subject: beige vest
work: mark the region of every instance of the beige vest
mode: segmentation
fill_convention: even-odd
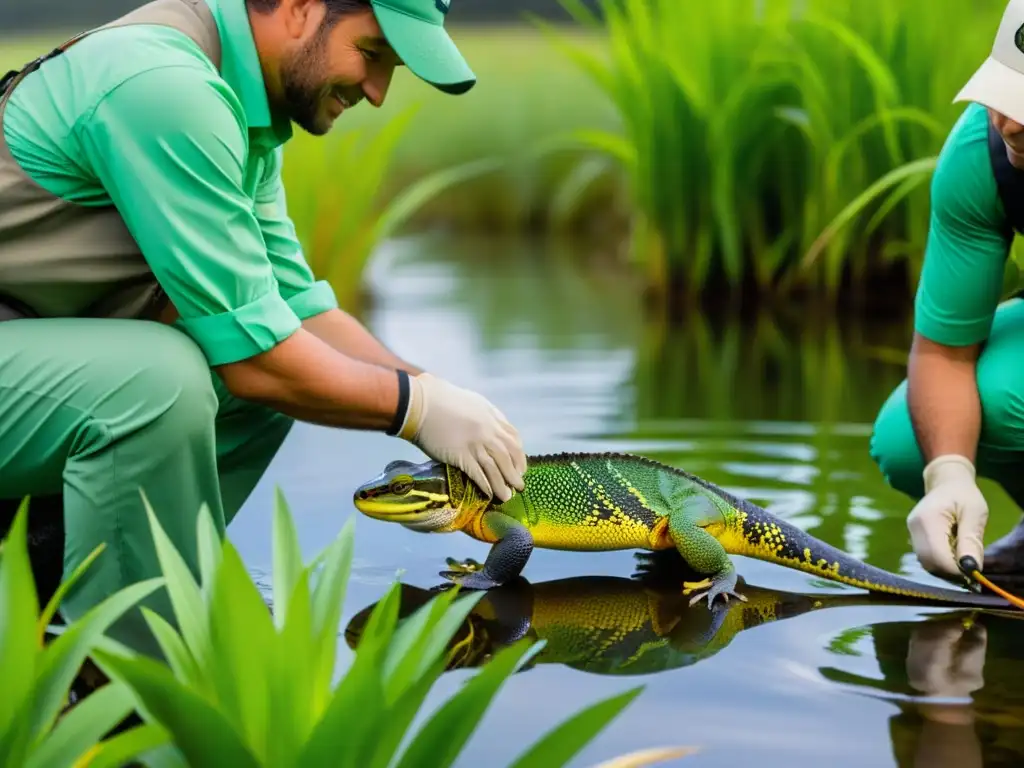
[[[9,84],[0,101],[0,304],[14,299],[39,316],[111,317],[173,320],[176,315],[115,206],[85,206],[68,202],[49,193],[28,177],[11,155],[3,135],[3,115],[9,95],[24,76],[35,69],[46,56],[31,63]],[[93,31],[135,24],[158,24],[173,27],[194,40],[219,71],[221,50],[218,28],[205,0],[154,0],[111,22],[71,38],[50,55],[58,54]]]

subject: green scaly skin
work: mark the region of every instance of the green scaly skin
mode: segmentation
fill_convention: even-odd
[[[693,594],[691,604],[706,598],[709,609],[718,597],[745,599],[736,589],[737,573],[729,555],[747,556],[873,592],[977,607],[1010,608],[1002,597],[922,584],[866,564],[747,501],[739,499],[706,480],[648,458],[622,453],[563,453],[529,457],[524,489],[503,504],[481,496],[478,488],[458,469],[432,460],[417,464],[400,460],[389,463],[382,474],[355,490],[354,506],[370,518],[393,521],[420,532],[461,532],[493,545],[484,563],[447,561],[451,569],[440,575],[469,589],[491,589],[519,577],[535,547],[564,551],[659,550],[675,549],[690,569],[706,578],[683,583],[683,594]]]

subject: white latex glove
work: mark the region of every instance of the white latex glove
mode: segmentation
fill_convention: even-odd
[[[518,433],[496,407],[478,393],[458,387],[427,372],[410,378],[410,400],[405,420],[398,436],[412,443],[433,459],[458,467],[477,484],[485,495],[492,496],[503,502],[512,497],[513,489],[523,491],[523,474],[526,469],[526,459]]]
[[[923,567],[933,574],[945,573],[951,576],[961,575],[957,563],[965,555],[973,556],[981,569],[984,555],[983,537],[988,517],[987,503],[976,483],[976,470],[972,463],[964,456],[950,454],[937,457],[926,466],[924,473],[925,493],[909,515],[907,521],[913,548]],[[951,529],[954,523],[958,525],[955,550],[950,541]]]

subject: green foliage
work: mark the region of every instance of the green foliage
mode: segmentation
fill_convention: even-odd
[[[273,613],[267,607],[230,540],[219,541],[206,508],[201,511],[197,530],[200,554],[200,582],[195,580],[146,502],[157,553],[180,631],[151,611],[143,610],[168,662],[102,648],[93,655],[101,669],[134,692],[144,719],[171,737],[175,750],[162,752],[162,765],[219,766],[356,766],[370,768],[452,765],[476,729],[502,685],[543,646],[525,640],[505,647],[456,694],[440,705],[414,733],[409,730],[433,685],[444,669],[447,644],[483,593],[460,596],[458,590],[443,591],[406,620],[398,622],[400,584],[394,584],[373,611],[351,665],[333,688],[340,619],[352,560],[353,526],[351,517],[333,543],[308,566],[303,565],[291,514],[280,492],[274,510]],[[563,766],[643,689],[637,687],[576,713],[527,751],[516,765]]]
[[[635,254],[646,261],[655,282],[674,277],[693,295],[715,276],[734,290],[749,279],[760,292],[783,292],[812,287],[835,299],[845,277],[860,283],[900,260],[916,278],[927,227],[928,181],[937,154],[960,108],[951,99],[988,52],[1004,6],[994,0],[908,0],[899,4],[877,0],[727,0],[711,3],[688,0],[601,0],[599,18],[577,0],[560,0],[581,25],[607,37],[607,57],[569,40],[546,23],[536,22],[553,44],[598,85],[623,120],[623,131],[575,131],[578,141],[616,159],[628,173],[632,203],[637,213]],[[947,45],[950,28],[957,28],[957,46]]]
[[[284,172],[292,217],[316,272],[332,281],[345,306],[357,303],[361,273],[380,240],[401,227],[441,224],[462,230],[594,233],[603,249],[626,238],[653,288],[706,292],[713,280],[728,289],[743,285],[787,299],[808,291],[834,300],[845,285],[907,291],[917,282],[928,225],[929,179],[944,138],[963,108],[951,100],[988,53],[1005,4],[1002,0],[721,0],[601,0],[602,16],[591,18],[576,0],[564,0],[582,25],[453,29],[453,35],[480,77],[477,87],[457,99],[436,91],[404,71],[396,72],[383,109],[362,106],[345,115],[328,138],[296,134],[285,150]],[[13,67],[52,47],[53,38],[0,44],[0,58]],[[949,45],[949,29],[957,29],[957,45]]]
[[[618,118],[587,77],[560,59],[530,25],[450,27],[453,37],[479,76],[477,86],[456,98],[432,88],[405,71],[397,69],[382,109],[360,106],[339,119],[336,130],[373,133],[383,130],[399,111],[416,109],[401,136],[395,141],[392,164],[380,190],[383,198],[390,199],[420,179],[440,171],[476,161],[500,160],[500,167],[465,180],[424,203],[409,224],[474,231],[514,233],[571,227],[577,229],[606,221],[610,205],[620,202],[621,173],[614,169],[590,180],[585,194],[571,198],[572,208],[557,214],[553,206],[564,185],[572,185],[580,164],[593,165],[578,152],[537,152],[539,145],[569,129],[589,127],[617,128]],[[601,50],[601,39],[586,31],[567,29],[565,34],[585,47]]]
[[[364,130],[336,130],[326,137],[316,137],[298,131],[289,144],[282,172],[283,182],[288,191],[289,211],[309,263],[317,277],[331,282],[342,306],[357,304],[363,270],[376,245],[397,230],[423,206],[450,187],[501,167],[501,162],[487,158],[466,162],[425,175],[409,185],[390,199],[382,199],[382,188],[392,168],[392,160],[397,142],[407,130],[415,109],[405,109],[367,138]]]
[[[125,760],[161,742],[165,736],[158,727],[140,726],[105,740],[101,739],[134,709],[130,691],[120,683],[106,684],[58,720],[79,669],[106,631],[121,615],[160,585],[159,578],[138,583],[112,596],[93,608],[50,642],[44,644],[46,629],[62,598],[103,550],[102,544],[68,577],[40,613],[37,594],[28,554],[27,528],[28,502],[23,501],[0,551],[0,677],[5,692],[0,699],[0,764],[28,768],[67,768],[91,765],[115,755]]]

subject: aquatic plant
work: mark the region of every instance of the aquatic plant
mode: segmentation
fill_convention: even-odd
[[[904,292],[918,272],[927,226],[928,178],[947,131],[961,108],[949,102],[988,51],[1004,5],[995,2],[846,0],[725,0],[713,4],[691,0],[597,0],[601,13],[593,13],[579,0],[559,0],[579,24],[607,39],[606,56],[568,39],[550,23],[534,20],[555,47],[599,85],[622,119],[624,130],[574,130],[577,141],[617,160],[627,171],[635,214],[633,254],[646,265],[655,295],[693,298],[710,288],[727,295],[748,288],[760,296],[814,291],[834,303],[845,284],[859,289],[901,267],[906,278],[897,284]],[[945,45],[950,27],[958,28],[958,46]]]
[[[101,602],[47,643],[47,628],[63,596],[69,591],[105,548],[101,543],[60,586],[41,611],[29,558],[27,533],[28,499],[24,499],[0,548],[0,678],[3,682],[3,694],[0,698],[0,765],[30,768],[83,768],[106,760],[118,765],[160,741],[153,729],[132,728],[104,739],[134,708],[134,698],[126,686],[120,683],[108,684],[88,696],[63,714],[72,684],[87,656],[94,650],[106,631],[122,614],[162,584],[159,578],[136,583]]]
[[[371,768],[451,765],[475,731],[501,686],[543,646],[524,640],[503,648],[453,696],[441,704],[414,733],[410,727],[445,664],[445,651],[454,633],[484,593],[462,596],[457,589],[440,593],[416,613],[399,623],[400,584],[394,583],[375,608],[350,666],[333,686],[341,616],[353,553],[353,520],[347,522],[334,542],[309,564],[303,565],[291,513],[282,494],[277,492],[274,511],[272,611],[268,607],[229,539],[219,541],[207,509],[203,508],[197,524],[200,578],[196,580],[166,535],[147,501],[146,508],[177,626],[143,607],[143,613],[166,658],[166,662],[130,652],[112,643],[92,654],[99,667],[114,680],[132,691],[150,734],[166,734],[168,742],[144,756],[144,762],[166,766],[355,766]],[[563,766],[641,692],[638,686],[584,708],[547,732],[513,763],[513,768]],[[627,755],[614,765],[639,766],[691,751],[666,749]]]
[[[718,4],[689,0],[597,0],[598,13],[590,14],[579,0],[564,0],[578,24],[463,28],[453,32],[481,79],[476,89],[454,100],[402,72],[394,78],[385,109],[359,108],[346,115],[328,138],[298,134],[285,148],[284,172],[290,212],[314,269],[332,281],[345,307],[357,306],[362,269],[381,240],[399,229],[437,225],[492,234],[530,230],[572,236],[600,225],[600,251],[629,250],[655,296],[772,297],[785,302],[801,296],[823,297],[828,305],[881,294],[906,303],[920,270],[928,224],[929,182],[937,153],[962,107],[951,99],[988,52],[1005,3],[998,0],[906,0],[723,0]],[[0,45],[0,61],[14,67],[53,46],[42,37]],[[957,29],[957,46],[948,46],[948,29]]]
[[[289,144],[282,170],[282,180],[288,195],[288,208],[305,255],[316,276],[331,282],[341,306],[351,309],[358,305],[363,271],[376,245],[396,231],[424,205],[450,187],[501,167],[501,162],[491,158],[473,160],[435,171],[415,180],[390,199],[382,199],[382,187],[390,171],[396,143],[407,130],[416,108],[405,108],[367,138],[365,129],[337,129],[325,138],[297,132]]]

